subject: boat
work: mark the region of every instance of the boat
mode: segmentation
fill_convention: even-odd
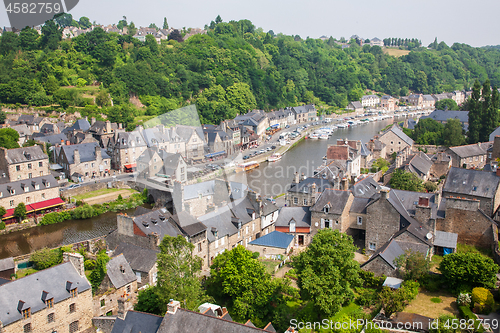
[[[308,138],[309,139],[318,139],[319,135],[317,133],[313,133],[309,135]]]
[[[321,134],[319,137],[319,139],[327,140],[329,137],[329,135],[325,133],[326,134]]]
[[[270,162],[274,162],[280,160],[282,157],[282,155],[278,153],[275,153],[273,154],[267,158],[267,161]]]
[[[259,163],[257,162],[247,162],[245,163],[239,164],[236,168],[236,172],[248,171],[253,169],[259,167]]]
[[[338,128],[343,128],[341,129],[348,128],[348,125],[344,123],[339,124],[338,125],[337,124]]]

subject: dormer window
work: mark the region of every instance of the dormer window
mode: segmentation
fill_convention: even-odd
[[[123,265],[120,265],[120,272],[123,274],[125,274],[125,269]]]
[[[26,186],[26,184],[21,184],[22,188],[23,188],[24,192],[29,192],[29,188],[30,187]]]
[[[78,293],[77,292],[77,288],[75,288],[71,290],[70,293],[71,297],[74,298],[76,297]]]
[[[15,189],[9,186],[7,188],[9,192],[11,195],[15,195]]]
[[[324,213],[328,214],[330,209],[330,208],[327,204],[323,209]]]
[[[31,317],[31,310],[29,307],[28,309],[22,310],[22,313],[23,319],[27,319]]]
[[[54,303],[54,299],[53,298],[49,298],[51,299],[46,300],[46,307],[49,308],[53,308]]]
[[[292,220],[290,223],[289,232],[296,232],[296,224],[295,220]]]

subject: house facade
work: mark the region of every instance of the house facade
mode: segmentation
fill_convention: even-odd
[[[63,145],[54,149],[54,160],[63,167],[63,170],[67,178],[71,178],[75,181],[82,181],[97,177],[101,177],[110,173],[111,157],[102,149],[97,142],[96,142],[71,145]]]
[[[0,183],[7,183],[19,180],[49,175],[49,163],[48,156],[44,153],[39,145],[37,145],[30,147],[26,147],[11,149],[0,148],[0,168],[1,172]]]
[[[379,105],[380,103],[380,97],[376,95],[366,95],[361,98],[361,103],[363,107],[368,107],[373,108]]]
[[[383,96],[382,96],[380,100],[380,107],[385,109],[388,111],[395,111],[396,105],[397,100],[394,97],[387,95]]]

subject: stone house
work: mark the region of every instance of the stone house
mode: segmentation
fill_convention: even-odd
[[[163,165],[163,162],[160,157],[156,149],[147,148],[136,160],[137,166],[138,177],[147,178],[154,176],[159,172]]]
[[[280,211],[278,218],[275,224],[275,230],[281,232],[290,234],[294,236],[294,246],[308,246],[312,240],[311,227],[311,216],[310,207],[283,207]]]
[[[88,180],[92,178],[99,177],[109,174],[110,170],[111,159],[107,152],[102,150],[97,142],[72,145],[65,145],[55,148],[53,152],[56,163],[62,166],[65,174],[67,178],[72,178],[76,181]]]
[[[17,181],[5,184],[0,184],[0,206],[4,207],[8,212],[2,218],[6,219],[13,216],[13,211],[19,203],[25,203],[28,212],[35,210],[48,209],[46,203],[57,205],[61,205],[63,201],[59,199],[59,192],[58,183],[52,175],[42,176],[30,179]]]
[[[361,153],[362,149],[362,145],[361,141],[347,140],[342,140],[338,139],[336,145],[331,145],[327,147],[326,157],[327,163],[335,161],[344,165],[342,169],[345,169],[344,177],[355,177],[360,175],[360,170],[362,162],[362,158],[366,163],[366,155],[363,159]],[[364,154],[370,154],[367,150]]]
[[[175,129],[176,133],[181,137],[181,141],[185,142],[186,155],[185,156],[187,162],[192,164],[194,162],[199,162],[203,160],[204,156],[204,151],[205,145],[203,132],[201,127],[194,127],[179,125],[177,125]]]
[[[478,143],[469,145],[453,147],[449,147],[446,151],[447,154],[451,156],[452,162],[452,166],[454,167],[472,169],[482,169],[486,165],[488,154],[488,149],[492,146],[493,142],[486,142],[482,143]]]
[[[286,194],[285,200],[288,206],[314,206],[316,199],[321,193],[325,189],[332,186],[329,180],[317,177],[310,177],[306,178],[303,174],[301,178],[298,173],[296,173],[290,187]]]
[[[155,147],[154,149],[148,149],[143,152],[136,161],[137,163],[137,170],[140,176],[146,178],[158,176],[159,177],[165,178],[165,182],[171,187],[175,181],[183,183],[187,182],[187,164],[182,155],[177,153],[175,154],[166,152],[165,150],[161,150],[157,151]]]
[[[48,156],[44,153],[39,145],[12,149],[6,149],[0,146],[0,168],[1,172],[0,183],[7,183],[20,180],[49,175],[49,161]]]
[[[439,152],[431,157],[432,163],[433,163],[431,169],[430,173],[432,177],[436,178],[440,178],[442,176],[447,174],[449,169],[452,165],[452,161],[451,156],[443,152]]]
[[[319,230],[327,228],[336,229],[343,233],[346,232],[350,225],[349,216],[349,212],[354,199],[354,197],[349,190],[343,190],[325,189],[321,194],[314,205],[310,208],[311,218],[311,236],[314,236]]]
[[[185,157],[186,155],[186,143],[182,139],[176,132],[174,127],[170,128],[166,128],[160,124],[155,127],[142,130],[142,134],[144,139],[146,143],[149,148],[156,148],[160,150],[164,150],[170,153],[178,153]]]
[[[366,95],[361,98],[361,103],[363,107],[373,107],[371,108],[378,106],[380,103],[380,97],[376,95]]]
[[[0,286],[0,330],[4,333],[35,332],[80,332],[92,327],[92,288],[85,275],[82,255],[76,254],[65,254],[63,263],[4,284]]]
[[[444,184],[442,191],[443,198],[454,197],[476,200],[480,201],[480,207],[483,212],[490,217],[493,217],[497,212],[500,202],[500,189],[499,191],[500,176],[492,172],[481,171],[452,167],[449,171]]]
[[[12,277],[16,272],[16,265],[13,258],[11,256],[10,258],[0,259],[0,279],[2,279],[10,281]],[[4,283],[0,282],[0,285]]]
[[[434,109],[436,100],[435,100],[433,96],[429,95],[423,95],[422,98],[422,107],[425,109]]]
[[[354,101],[350,103],[349,103],[346,108],[347,110],[351,110],[355,112],[360,112],[364,110],[362,103],[358,101]]]
[[[130,172],[136,168],[136,162],[140,155],[146,150],[147,146],[140,131],[137,130],[132,132],[116,132],[109,140],[107,148],[107,152],[111,157],[111,169],[120,170],[126,172]]]
[[[104,332],[117,333],[122,333],[127,332],[134,333],[138,332],[145,333],[156,333],[164,317],[160,316],[131,310],[126,312],[126,317],[121,314],[116,317],[94,318],[93,323],[96,328],[100,329]]]
[[[314,104],[309,104],[307,105],[292,107],[291,110],[294,114],[295,118],[295,122],[298,124],[305,122],[308,122],[316,120],[317,112]]]
[[[379,141],[386,145],[386,153],[391,154],[394,152],[398,152],[403,150],[407,148],[412,149],[414,143],[412,139],[406,135],[398,125],[394,124],[382,134],[378,138]]]
[[[430,176],[433,163],[431,159],[423,152],[419,152],[416,154],[409,155],[407,159],[401,167],[401,169],[414,174],[418,177],[424,181],[428,180]]]
[[[372,139],[365,145],[367,145],[367,149],[371,152],[373,160],[374,159],[375,160],[379,158],[384,158],[385,160],[387,153],[387,145],[375,138],[376,139]]]
[[[261,139],[265,136],[266,129],[269,127],[269,120],[265,111],[261,110],[254,110],[245,114],[236,116],[235,119],[241,127],[244,127],[252,131]]]
[[[121,132],[125,132],[125,129],[122,128],[122,124],[112,123],[109,120],[105,121],[96,121],[94,117],[91,120],[91,125],[88,131],[99,143],[103,148],[108,147],[108,143],[111,138],[114,137],[115,133]]]
[[[423,95],[421,94],[410,94],[407,99],[407,103],[412,106],[421,107],[422,107],[423,103]]]
[[[208,158],[218,158],[233,154],[235,152],[235,148],[233,142],[233,137],[231,137],[225,132],[221,130],[213,129],[204,129],[205,140],[207,143],[210,153],[204,157]]]
[[[18,144],[21,146],[30,139],[33,133],[31,131],[26,124],[21,124],[19,125],[15,125],[10,127],[18,132],[19,136]]]
[[[380,102],[380,107],[388,111],[395,111],[397,100],[397,99],[393,97],[388,95],[385,95],[381,97]]]
[[[106,265],[106,274],[98,290],[93,298],[93,302],[94,316],[104,316],[115,315],[117,314],[120,301],[122,302],[125,310],[131,310],[135,301],[137,290],[137,278],[123,254],[120,254],[110,259],[110,260]]]
[[[20,115],[17,121],[16,125],[23,124],[27,125],[31,132],[34,133],[40,132],[41,127],[45,124],[50,122],[49,118],[39,117],[37,113],[34,114],[22,115]]]
[[[157,263],[156,265],[158,250],[148,249],[131,244],[126,243],[122,243],[113,250],[113,256],[123,255],[129,264],[136,277],[137,284],[137,288],[140,289],[147,286],[155,286],[157,279]]]

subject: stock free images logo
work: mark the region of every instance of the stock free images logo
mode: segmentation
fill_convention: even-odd
[[[42,24],[46,21],[52,19],[55,15],[68,12],[78,4],[79,0],[4,0],[5,8],[7,12],[11,27],[20,30],[27,26],[36,26]]]

